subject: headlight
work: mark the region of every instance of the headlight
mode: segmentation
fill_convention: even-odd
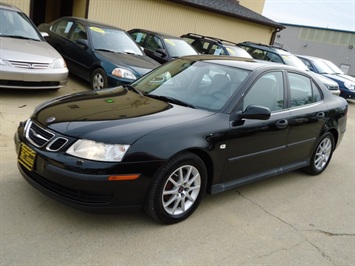
[[[131,71],[121,68],[115,68],[112,72],[111,74],[117,77],[129,79],[135,80],[136,78],[136,77]]]
[[[53,64],[53,68],[57,69],[60,68],[65,68],[67,67],[65,62],[63,58],[59,58],[55,60],[54,60]]]
[[[67,153],[74,156],[91,160],[111,162],[120,162],[127,151],[130,145],[111,144],[107,144],[93,141],[89,140],[80,139],[73,144],[66,152]]]
[[[345,81],[344,85],[347,89],[351,90],[355,90],[355,84],[346,82]]]
[[[4,61],[0,58],[0,65],[6,65]]]

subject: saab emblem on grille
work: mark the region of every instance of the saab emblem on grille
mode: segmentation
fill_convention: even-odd
[[[50,117],[46,119],[47,124],[48,123],[52,123],[51,122],[55,121],[56,118],[54,117]]]

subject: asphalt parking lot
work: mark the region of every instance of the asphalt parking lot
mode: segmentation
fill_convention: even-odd
[[[293,172],[212,196],[206,195],[196,212],[184,222],[175,225],[165,226],[159,225],[143,214],[99,215],[82,212],[63,205],[43,195],[28,184],[22,177],[17,169],[16,156],[13,141],[13,136],[19,122],[28,118],[37,104],[47,100],[62,95],[74,92],[89,90],[89,84],[71,76],[68,85],[56,92],[47,91],[1,90],[0,95],[0,213],[0,265],[205,265],[354,265],[355,259],[355,172],[354,168],[355,148],[355,103],[349,102],[348,124],[346,134],[339,148],[335,151],[328,169],[320,176],[311,177],[299,171]]]

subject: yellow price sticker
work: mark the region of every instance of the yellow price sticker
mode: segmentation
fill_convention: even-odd
[[[173,46],[177,46],[176,45],[173,41],[169,39],[165,39],[165,42]]]
[[[103,29],[95,27],[90,27],[91,30],[97,32],[101,33],[105,33],[105,31]]]

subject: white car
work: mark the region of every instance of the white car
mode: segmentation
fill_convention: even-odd
[[[0,88],[21,89],[51,89],[56,90],[66,85],[68,78],[68,70],[65,62],[61,55],[51,46],[46,42],[41,34],[30,19],[23,12],[17,8],[8,4],[0,3],[0,74]]]

